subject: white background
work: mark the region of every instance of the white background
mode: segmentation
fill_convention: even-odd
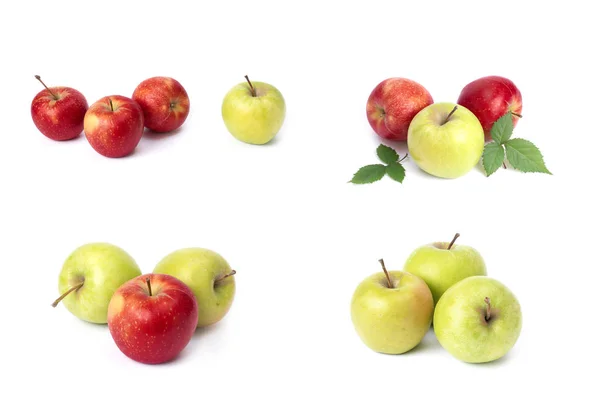
[[[599,127],[597,39],[600,34],[591,2],[483,2],[477,1],[411,2],[389,1],[351,2],[222,1],[201,7],[190,2],[65,2],[3,2],[0,13],[2,141],[0,145],[2,268],[1,362],[4,367],[0,398],[130,398],[333,398],[434,397],[473,399],[555,394],[586,399],[598,392],[594,360],[598,356],[597,161]],[[400,269],[409,253],[420,244],[449,239],[460,231],[460,243],[476,247],[486,259],[489,274],[505,283],[519,296],[525,316],[522,334],[514,349],[502,361],[479,366],[460,363],[443,350],[431,332],[416,350],[401,356],[378,355],[361,344],[349,319],[349,302],[357,283],[380,268],[376,260],[383,257],[390,269]],[[196,335],[176,362],[152,367],[130,361],[117,350],[106,327],[80,322],[61,306],[53,309],[61,263],[79,244],[105,240],[125,248],[148,273],[165,254],[182,247],[199,246],[219,251],[237,271],[238,290],[232,310],[221,323]],[[523,93],[523,116],[514,133],[537,144],[554,176],[501,170],[487,179],[479,167],[456,181],[428,177],[409,161],[403,185],[386,178],[368,187],[346,183],[358,167],[377,161],[375,151],[379,141],[368,125],[364,109],[369,92],[384,78],[402,76],[421,82],[437,101],[455,101],[465,83],[492,73],[512,79]],[[191,112],[185,126],[176,135],[146,135],[133,155],[123,159],[106,159],[94,152],[83,137],[67,143],[52,142],[36,131],[28,107],[41,87],[33,75],[40,74],[48,85],[67,85],[82,91],[90,104],[111,93],[130,96],[137,83],[156,74],[174,77],[186,87],[191,99]],[[283,129],[273,143],[259,148],[236,141],[225,129],[220,113],[222,97],[246,75],[278,86],[287,100],[288,112]]]

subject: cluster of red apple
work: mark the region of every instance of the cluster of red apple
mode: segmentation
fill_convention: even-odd
[[[381,138],[393,141],[406,142],[411,159],[424,171],[432,175],[443,178],[456,178],[466,174],[482,159],[485,143],[492,140],[492,129],[497,120],[508,114],[511,118],[513,128],[521,116],[522,106],[522,97],[520,91],[511,80],[498,76],[487,76],[471,82],[463,88],[456,102],[434,102],[432,95],[424,86],[412,80],[404,78],[390,78],[382,81],[370,93],[366,107],[367,118],[372,128]],[[369,183],[373,180],[367,181],[359,183]]]
[[[112,158],[123,157],[132,153],[140,142],[145,127],[154,132],[162,133],[174,131],[184,123],[189,113],[190,101],[184,87],[175,79],[168,77],[155,77],[144,80],[135,89],[131,98],[119,95],[104,96],[89,107],[84,95],[74,88],[61,86],[49,87],[44,84],[40,77],[35,77],[46,87],[34,97],[31,106],[31,113],[34,124],[42,134],[53,140],[62,141],[74,139],[83,131],[92,148],[101,155]]]
[[[371,126],[380,137],[393,141],[407,141],[409,126],[416,114],[426,107],[434,104],[434,99],[428,90],[420,84],[412,80],[404,78],[390,78],[382,81],[372,91],[367,102],[367,117]],[[508,112],[513,114],[513,123],[516,124],[522,112],[522,94],[512,81],[504,77],[496,76],[487,76],[475,80],[466,85],[460,93],[456,104],[467,108],[477,117],[481,124],[485,133],[485,141],[491,141],[490,133],[493,123]]]
[[[134,361],[149,364],[158,364],[173,360],[188,345],[196,329],[215,324],[225,316],[231,307],[235,293],[235,272],[220,254],[204,248],[183,248],[170,253],[159,262],[151,273],[143,274],[134,259],[121,248],[109,243],[89,243],[79,247],[72,252],[64,263],[59,276],[59,297],[51,306],[56,307],[60,302],[74,315],[84,321],[99,324],[107,324],[112,338],[121,352]]]
[[[408,257],[402,271],[387,271],[384,262],[380,260],[383,271],[369,276],[360,283],[353,294],[351,305],[352,322],[359,336],[368,347],[377,352],[389,354],[403,354],[413,349],[421,342],[433,323],[434,332],[441,346],[459,360],[470,363],[483,363],[493,361],[505,356],[516,343],[522,329],[522,311],[518,300],[508,287],[499,281],[487,276],[487,268],[483,258],[477,250],[469,246],[454,244],[460,234],[456,234],[451,242],[434,242],[417,248]]]

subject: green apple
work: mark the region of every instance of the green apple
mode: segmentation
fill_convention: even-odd
[[[262,82],[251,82],[246,75],[247,83],[241,83],[233,87],[225,96],[222,105],[222,116],[227,129],[237,139],[246,143],[259,145],[268,143],[276,136],[284,122],[286,111],[286,103],[280,91],[272,85]]]
[[[82,320],[99,324],[107,324],[107,314],[109,302],[117,289],[123,284],[133,278],[141,275],[141,270],[133,258],[121,248],[108,243],[89,243],[79,247],[72,252],[63,264],[59,277],[58,291],[61,295],[51,306],[56,307],[60,301],[73,314]]]
[[[487,269],[483,258],[479,252],[470,246],[454,244],[456,240],[460,235],[457,233],[451,242],[436,242],[421,246],[414,250],[409,256],[404,266],[404,271],[417,275],[425,281],[429,287],[433,295],[434,303],[437,303],[444,292],[456,283],[468,277],[473,276],[487,275]]]
[[[421,169],[432,175],[443,178],[456,178],[464,175],[468,172],[478,163],[482,156],[484,147],[484,131],[477,117],[465,107],[451,103],[435,103],[426,107],[416,114],[409,125],[407,143],[410,156]]]
[[[514,294],[502,283],[489,277],[475,276],[463,280],[453,286],[445,292],[436,306],[434,316],[434,329],[437,339],[444,348],[457,359],[470,363],[483,363],[499,359],[508,353],[514,346],[520,334],[522,326],[522,313],[520,305]]]
[[[175,277],[184,282],[195,294],[198,304],[198,320],[197,327],[203,327],[211,325],[221,320],[228,312],[232,304],[235,295],[236,287],[234,276],[235,272],[221,255],[211,250],[200,248],[185,248],[174,251],[163,258],[154,269],[154,273],[167,274]]]
[[[421,278],[403,271],[387,271],[384,262],[380,260],[383,270],[368,277],[361,282],[355,290],[351,303],[351,318],[356,331],[363,342],[371,349],[379,353],[392,354],[402,354],[416,347],[421,341],[431,326],[434,308],[432,295],[426,284]]]

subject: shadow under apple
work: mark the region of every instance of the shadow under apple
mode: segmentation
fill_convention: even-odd
[[[178,134],[182,130],[182,126],[172,131],[162,133],[153,131],[146,128],[144,130],[143,136],[138,144],[134,150],[129,154],[122,158],[128,158],[137,157],[150,151],[154,148],[154,144],[161,141],[166,140]]]
[[[182,131],[182,127],[179,127],[172,131],[162,133],[153,131],[147,128],[145,128],[143,136],[143,140],[147,139],[155,141],[159,140],[163,140],[171,137],[175,135],[176,135]]]
[[[280,132],[268,142],[260,145],[258,146],[266,147],[275,146],[281,139],[280,135],[279,134]]]
[[[208,336],[212,334],[218,330],[219,328],[219,323],[200,328],[197,328],[193,336],[192,341],[198,340],[201,337]]]
[[[418,345],[409,351],[403,354],[407,355],[417,353],[426,352],[430,352],[436,350],[443,350],[437,339],[432,329],[430,329],[425,336]]]
[[[483,363],[464,363],[473,367],[480,368],[494,368],[499,367],[509,362],[510,362],[511,354],[510,352],[508,353],[502,357],[496,360]]]
[[[183,357],[183,358],[187,357],[187,353],[194,353],[198,352],[200,347],[204,344],[205,339],[213,335],[216,335],[220,328],[219,325],[221,324],[214,324],[206,327],[197,328],[188,344],[179,354],[173,361]]]

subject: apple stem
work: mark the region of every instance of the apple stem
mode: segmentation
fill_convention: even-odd
[[[65,292],[58,298],[52,303],[52,307],[54,307],[55,308],[59,303],[61,301],[70,293],[79,289],[84,285],[84,282],[82,282],[72,287]]]
[[[406,159],[408,157],[408,153],[406,153],[404,157],[398,161],[400,163]]]
[[[51,91],[49,87],[42,81],[40,76],[39,75],[35,75],[35,77],[46,89],[49,93],[53,96],[54,100],[58,100],[59,99],[57,95]]]
[[[486,307],[485,321],[487,322],[490,320],[491,314],[491,304],[490,299],[489,297],[485,297],[484,302],[485,302],[487,306]]]
[[[449,244],[447,248],[447,250],[450,250],[460,235],[459,233],[456,233],[454,237],[450,243]]]
[[[250,87],[251,92],[252,96],[252,97],[256,97],[256,93],[255,89],[252,84],[248,77],[248,75],[245,75],[245,79],[246,79]]]
[[[444,121],[441,125],[443,125],[448,122],[450,118],[453,114],[458,108],[458,107],[456,104],[450,113],[449,113]]]
[[[379,260],[379,261],[381,265],[387,279],[388,284],[388,288],[394,288],[394,285],[393,285],[388,272],[385,266],[384,260],[382,259]]]
[[[215,284],[219,283],[225,279],[232,276],[236,274],[236,272],[237,271],[233,270],[231,272],[215,280]]]
[[[519,117],[517,118],[522,118],[522,115],[511,111],[509,112],[514,116]]]
[[[505,161],[504,160],[502,164],[504,169],[508,169],[507,168]]]
[[[148,288],[149,296],[152,296],[152,290],[151,286],[150,279],[148,276],[146,279],[147,286]]]
[[[111,111],[114,112],[114,109],[112,99],[108,98],[110,99],[108,99]]]

